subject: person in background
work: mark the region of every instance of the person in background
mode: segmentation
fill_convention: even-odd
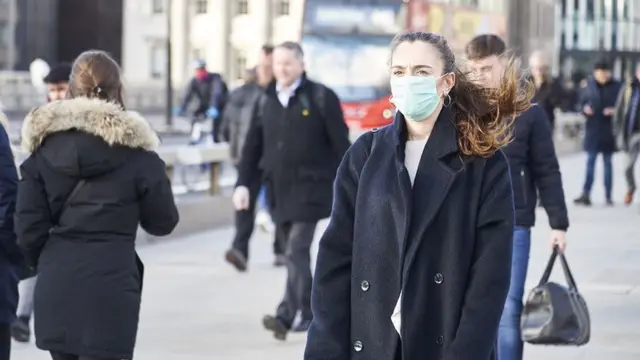
[[[18,242],[29,265],[37,270],[38,276],[34,297],[35,338],[37,347],[50,352],[53,360],[109,360],[132,359],[136,342],[143,283],[144,266],[136,251],[135,241],[139,227],[154,236],[169,235],[177,225],[179,217],[165,164],[154,150],[159,146],[159,139],[147,121],[134,112],[126,111],[123,101],[123,87],[120,68],[107,53],[93,50],[82,53],[73,64],[67,99],[50,103],[31,111],[23,122],[22,149],[31,155],[20,165],[21,177],[16,205],[15,226]]]
[[[578,102],[578,107],[586,118],[584,148],[587,154],[586,173],[582,194],[573,201],[578,205],[591,206],[591,194],[595,173],[595,165],[598,154],[602,155],[604,166],[605,201],[607,205],[613,205],[612,193],[613,189],[613,173],[612,156],[616,149],[616,144],[613,127],[613,117],[615,113],[615,106],[621,86],[619,82],[613,79],[610,62],[603,60],[598,60],[594,67],[593,76],[587,80],[586,85],[581,91]]]
[[[48,102],[60,100],[64,99],[66,97],[68,89],[69,78],[71,71],[71,64],[67,63],[61,63],[51,69],[49,73],[43,80],[46,85],[47,91],[47,100]]]
[[[536,87],[536,92],[534,98],[534,102],[538,104],[545,112],[553,130],[555,129],[555,114],[554,110],[561,107],[565,96],[561,82],[551,75],[548,57],[541,51],[536,51],[529,57],[529,64],[533,81]]]
[[[269,85],[260,99],[248,133],[239,168],[238,178],[233,200],[236,210],[248,210],[252,201],[249,188],[258,178],[265,180],[270,211],[282,240],[286,243],[287,277],[285,294],[274,316],[269,314],[263,318],[263,326],[279,340],[285,340],[289,331],[306,331],[313,317],[310,302],[312,278],[310,250],[318,221],[329,216],[332,204],[332,185],[339,163],[350,145],[348,129],[344,119],[339,99],[333,90],[307,78],[304,69],[304,55],[300,45],[293,42],[286,42],[274,47],[273,58],[275,79]],[[296,317],[301,320],[294,325]]]
[[[510,142],[511,125],[516,115],[530,107],[534,89],[529,82],[523,90],[517,68],[510,63],[498,92],[485,91],[457,67],[455,56],[444,37],[433,33],[411,32],[398,34],[392,42],[390,68],[391,100],[398,110],[393,124],[360,136],[344,157],[335,180],[335,192],[329,225],[320,241],[312,295],[313,320],[307,338],[304,360],[437,360],[494,360],[499,322],[509,287],[514,219],[514,204],[508,162],[500,149]]]
[[[548,216],[551,229],[550,243],[552,247],[557,246],[562,252],[566,245],[566,234],[569,224],[568,216],[559,164],[554,147],[551,127],[542,104],[535,104],[515,119],[513,131],[514,139],[503,149],[508,161],[511,175],[516,215],[516,225],[513,235],[513,249],[511,267],[511,277],[509,291],[500,323],[498,342],[498,360],[523,360],[523,345],[520,332],[520,319],[523,308],[523,299],[531,245],[531,229],[535,224],[536,202],[538,192]],[[497,35],[481,35],[474,38],[466,47],[466,56],[479,84],[484,87],[498,90],[501,86],[507,63],[505,42]]]
[[[33,295],[37,280],[35,269],[31,268],[25,268],[22,272],[22,278],[19,284],[19,301],[17,311],[17,320],[12,324],[11,331],[13,339],[19,342],[29,342],[31,337],[30,322],[33,311]],[[61,63],[53,68],[44,79],[47,89],[47,101],[50,102],[65,99],[68,91],[69,81],[71,70],[71,64],[65,63]]]
[[[217,73],[212,73],[207,70],[207,66],[205,60],[199,60],[195,62],[194,71],[194,77],[189,83],[185,96],[181,105],[174,110],[175,115],[180,116],[184,116],[187,108],[194,96],[197,100],[198,104],[192,115],[192,124],[191,140],[190,144],[194,145],[198,143],[202,140],[201,121],[205,118],[212,119],[212,138],[214,143],[219,143],[221,121],[218,120],[227,102],[228,91],[227,86],[221,75]]]
[[[261,49],[257,65],[253,72],[255,75],[254,79],[250,79],[242,86],[232,92],[222,117],[223,130],[230,147],[231,158],[236,167],[241,161],[242,151],[258,101],[264,90],[273,80],[273,63],[272,58],[273,46],[265,45]],[[252,179],[248,187],[250,194],[250,204],[249,209],[236,211],[235,220],[236,232],[230,248],[225,254],[225,260],[241,272],[246,271],[249,257],[249,242],[255,226],[256,214],[256,205],[263,182],[263,178],[257,177]],[[274,252],[275,258],[274,265],[282,267],[285,263],[283,244],[274,235]]]
[[[11,356],[11,326],[16,318],[16,310],[18,302],[18,288],[19,274],[25,265],[23,256],[17,244],[16,235],[14,231],[14,219],[18,182],[18,176],[8,132],[8,121],[5,115],[0,110],[0,360],[9,360]]]
[[[629,205],[633,202],[633,198],[636,190],[635,172],[635,164],[640,153],[640,64],[636,69],[635,77],[631,79],[620,93],[615,106],[614,120],[614,131],[617,136],[618,143],[621,150],[625,151],[627,160],[625,166],[625,176],[627,184],[627,191],[624,200],[624,205]]]

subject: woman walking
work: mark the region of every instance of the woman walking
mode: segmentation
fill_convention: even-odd
[[[32,155],[22,164],[16,212],[16,232],[28,262],[37,269],[38,277],[34,298],[35,336],[38,348],[51,352],[53,360],[111,360],[132,359],[136,340],[143,278],[143,266],[135,251],[135,239],[139,224],[149,233],[160,236],[169,234],[178,223],[178,214],[164,163],[154,151],[159,141],[149,124],[137,115],[126,111],[122,99],[123,88],[118,65],[103,51],[91,51],[81,54],[74,62],[70,79],[68,100],[53,102],[32,111],[25,120],[22,131],[22,148]]]
[[[329,225],[320,242],[312,295],[313,321],[308,333],[305,360],[338,360],[361,359],[392,360],[453,359],[458,360],[487,360],[496,358],[496,344],[499,322],[509,287],[514,219],[514,203],[507,160],[499,149],[509,142],[512,119],[529,107],[534,88],[529,82],[523,92],[513,64],[508,65],[500,90],[485,90],[474,84],[455,66],[455,58],[445,39],[437,34],[415,32],[398,35],[392,43],[391,78],[392,101],[398,111],[393,125],[361,136],[347,152],[337,173],[332,212]]]

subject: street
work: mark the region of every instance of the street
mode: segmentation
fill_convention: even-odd
[[[146,264],[144,296],[136,360],[206,360],[217,359],[234,360],[301,359],[305,341],[304,335],[291,335],[285,343],[278,342],[261,328],[261,316],[273,311],[283,292],[284,270],[271,267],[271,237],[261,232],[254,237],[249,273],[239,275],[222,261],[233,232],[231,229],[221,229],[183,239],[141,247],[140,254]],[[569,231],[567,256],[580,290],[584,295],[591,311],[592,323],[592,341],[583,348],[525,347],[525,360],[601,360],[605,359],[636,360],[640,357],[640,212],[637,204],[630,208],[619,205],[613,208],[604,208],[601,164],[598,163],[596,184],[593,195],[594,208],[577,208],[570,204],[571,227]],[[536,286],[549,254],[547,216],[539,210],[538,225],[533,234],[528,288]],[[581,154],[562,158],[561,163],[568,202],[579,193],[583,177],[584,159]],[[14,344],[14,360],[49,360],[48,354],[36,349],[34,345]],[[621,172],[622,158],[616,157],[615,198],[620,202],[625,189]],[[552,278],[562,281],[559,263]]]

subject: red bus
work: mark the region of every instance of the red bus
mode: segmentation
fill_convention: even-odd
[[[346,121],[351,128],[366,129],[383,126],[392,122],[395,111],[389,101],[390,93],[388,75],[389,45],[394,36],[403,30],[406,17],[402,16],[400,10],[403,3],[399,0],[306,0],[302,28],[301,44],[305,52],[306,71],[310,78],[321,82],[335,91],[342,103]]]

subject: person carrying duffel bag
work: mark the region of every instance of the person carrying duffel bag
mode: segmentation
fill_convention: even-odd
[[[557,246],[553,251],[538,286],[531,291],[525,303],[521,318],[521,328],[522,340],[531,344],[554,345],[568,345],[581,346],[587,344],[590,339],[590,318],[588,308],[584,299],[580,294],[564,254],[558,251]],[[568,287],[552,282],[548,282],[551,272],[558,256],[559,256]]]

